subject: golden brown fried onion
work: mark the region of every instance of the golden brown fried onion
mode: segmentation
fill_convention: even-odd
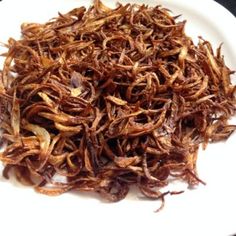
[[[169,192],[161,193],[161,188],[167,185],[171,178],[184,180],[190,185],[195,185],[202,181],[198,178],[196,171],[197,152],[201,142],[206,146],[208,142],[224,140],[235,130],[235,126],[228,124],[228,119],[235,114],[235,86],[231,85],[230,75],[232,71],[225,65],[220,47],[215,55],[210,43],[200,38],[198,45],[194,45],[190,37],[186,36],[184,30],[185,22],[178,22],[164,9],[159,6],[152,7],[133,5],[120,5],[115,9],[110,9],[97,0],[94,5],[87,10],[83,7],[74,9],[66,14],[61,14],[45,24],[28,23],[22,25],[22,36],[20,40],[9,39],[4,67],[0,74],[1,127],[3,131],[2,141],[7,143],[6,149],[0,154],[0,158],[5,165],[4,176],[11,170],[22,183],[33,185],[37,191],[50,195],[60,194],[73,189],[81,191],[96,191],[111,202],[123,199],[128,194],[130,185],[137,185],[142,193],[150,198],[161,199]],[[58,175],[62,177],[59,182]]]

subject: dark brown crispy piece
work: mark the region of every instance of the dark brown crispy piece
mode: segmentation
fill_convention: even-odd
[[[174,178],[186,181],[191,186],[202,182],[197,175],[196,168],[197,154],[200,143],[206,147],[208,142],[224,140],[235,130],[235,126],[227,124],[229,119],[235,114],[235,87],[231,83],[230,76],[233,72],[226,66],[220,48],[214,54],[211,43],[200,38],[197,46],[184,32],[185,22],[178,21],[160,6],[152,7],[127,4],[111,9],[103,5],[99,0],[95,0],[94,5],[87,10],[83,7],[74,9],[66,14],[60,14],[45,24],[29,23],[22,24],[22,36],[21,40],[9,39],[3,69],[0,74],[0,97],[2,141],[7,144],[5,149],[0,155],[0,159],[5,165],[4,176],[8,178],[8,172],[12,171],[20,182],[34,186],[37,191],[50,195],[60,194],[72,190],[97,192],[110,201],[122,200],[128,194],[130,185],[136,185],[145,196],[156,199],[162,199],[168,193],[175,194],[180,192],[161,192],[162,187],[167,186],[170,180]]]

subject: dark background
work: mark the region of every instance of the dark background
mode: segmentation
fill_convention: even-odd
[[[216,2],[220,3],[222,5],[234,14],[235,17],[236,15],[236,0],[216,0]]]

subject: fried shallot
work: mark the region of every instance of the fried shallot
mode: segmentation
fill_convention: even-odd
[[[161,199],[171,191],[164,192],[162,188],[168,185],[171,179],[178,179],[192,186],[203,182],[198,176],[196,168],[198,148],[202,143],[205,148],[208,143],[227,139],[236,128],[227,121],[235,114],[236,106],[235,92],[236,88],[232,83],[230,77],[233,72],[225,65],[220,46],[215,53],[211,43],[200,37],[197,46],[185,32],[185,21],[179,21],[166,9],[159,6],[152,7],[134,4],[118,4],[116,8],[112,9],[95,0],[94,5],[87,9],[83,7],[76,8],[43,24],[35,23],[24,23],[21,27],[22,38],[18,40],[9,38],[3,68],[0,73],[1,143],[5,143],[6,147],[0,154],[0,159],[4,164],[3,175],[8,179],[10,171],[20,182],[33,186],[38,192],[50,195],[56,195],[72,190],[96,192],[110,201],[118,201],[124,198],[133,184],[148,198]]]

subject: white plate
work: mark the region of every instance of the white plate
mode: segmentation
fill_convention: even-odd
[[[0,235],[7,235],[71,235],[159,235],[163,236],[167,235],[196,236],[203,235],[226,236],[236,233],[236,222],[235,218],[236,206],[236,160],[235,151],[236,135],[233,135],[227,142],[209,145],[206,151],[200,151],[198,166],[200,177],[207,182],[207,186],[200,186],[195,190],[187,191],[182,195],[167,197],[164,210],[159,213],[153,211],[159,207],[159,201],[141,200],[136,195],[131,193],[126,199],[120,202],[110,204],[104,203],[92,195],[68,193],[58,197],[49,197],[35,193],[32,189],[23,187],[0,178]],[[224,41],[223,51],[227,63],[231,68],[236,69],[236,49],[235,45],[236,33],[236,20],[234,16],[218,4],[210,0],[191,1],[187,0],[131,0],[120,2],[143,3],[152,5],[161,4],[173,10],[174,14],[183,14],[182,19],[187,19],[187,33],[197,41],[197,36],[201,35],[212,42],[215,48]],[[88,6],[89,1],[83,0],[44,0],[38,1],[20,0],[3,0],[0,4],[0,41],[6,41],[10,36],[19,37],[19,27],[21,22],[30,21],[43,22],[55,16],[59,10],[63,13],[80,5]],[[113,1],[103,0],[113,6]]]

